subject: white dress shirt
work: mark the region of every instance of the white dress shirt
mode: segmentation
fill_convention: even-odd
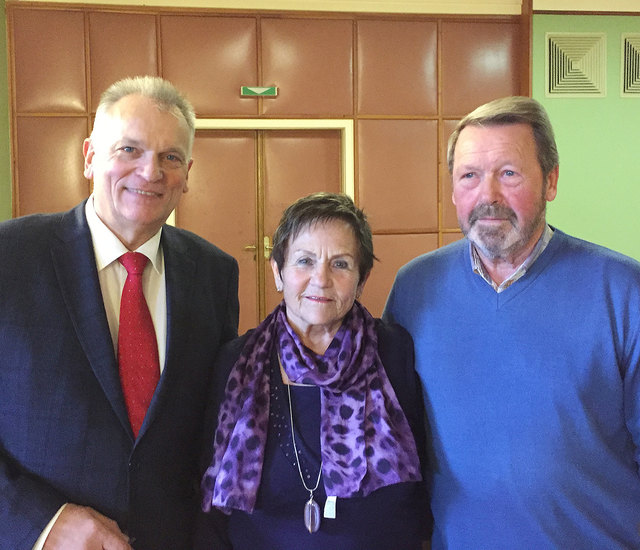
[[[92,239],[99,281],[115,353],[117,358],[118,331],[121,295],[127,275],[126,269],[116,260],[128,250],[98,217],[93,206],[93,195],[87,201],[85,211]],[[143,274],[143,291],[153,321],[158,347],[160,371],[164,368],[166,353],[167,313],[166,302],[166,286],[163,254],[160,246],[161,228],[155,235],[136,250],[149,258],[149,262]]]

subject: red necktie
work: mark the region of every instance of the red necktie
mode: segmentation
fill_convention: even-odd
[[[120,377],[131,426],[136,437],[142,424],[159,378],[159,364],[157,342],[151,316],[142,290],[142,274],[149,258],[140,253],[127,252],[117,260],[126,268],[128,274],[124,285],[120,307],[118,343],[118,360]]]

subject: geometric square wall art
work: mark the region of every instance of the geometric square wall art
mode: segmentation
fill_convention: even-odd
[[[622,34],[621,71],[621,95],[624,97],[636,97],[640,98],[640,34],[634,33]]]
[[[606,93],[606,33],[559,33],[546,33],[546,56],[545,79],[546,87],[545,92],[547,97],[604,97]]]

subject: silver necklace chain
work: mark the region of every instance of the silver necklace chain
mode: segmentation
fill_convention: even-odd
[[[306,485],[303,474],[301,470],[300,461],[300,457],[297,449],[294,431],[294,423],[292,411],[292,402],[291,397],[290,384],[285,384],[287,387],[289,406],[290,418],[292,441],[295,454],[296,458],[296,462],[300,478],[304,487],[310,494],[310,499],[313,499],[313,492],[317,490],[320,480],[322,472],[322,462],[321,462],[319,471],[315,486],[311,489]]]

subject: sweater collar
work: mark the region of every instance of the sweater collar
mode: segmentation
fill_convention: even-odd
[[[499,293],[505,290],[518,280],[523,277],[531,266],[538,258],[546,248],[554,234],[554,230],[546,223],[543,233],[530,254],[512,274],[499,285],[492,280],[485,268],[481,260],[476,248],[471,241],[469,241],[470,253],[473,272],[478,275],[497,292]]]

